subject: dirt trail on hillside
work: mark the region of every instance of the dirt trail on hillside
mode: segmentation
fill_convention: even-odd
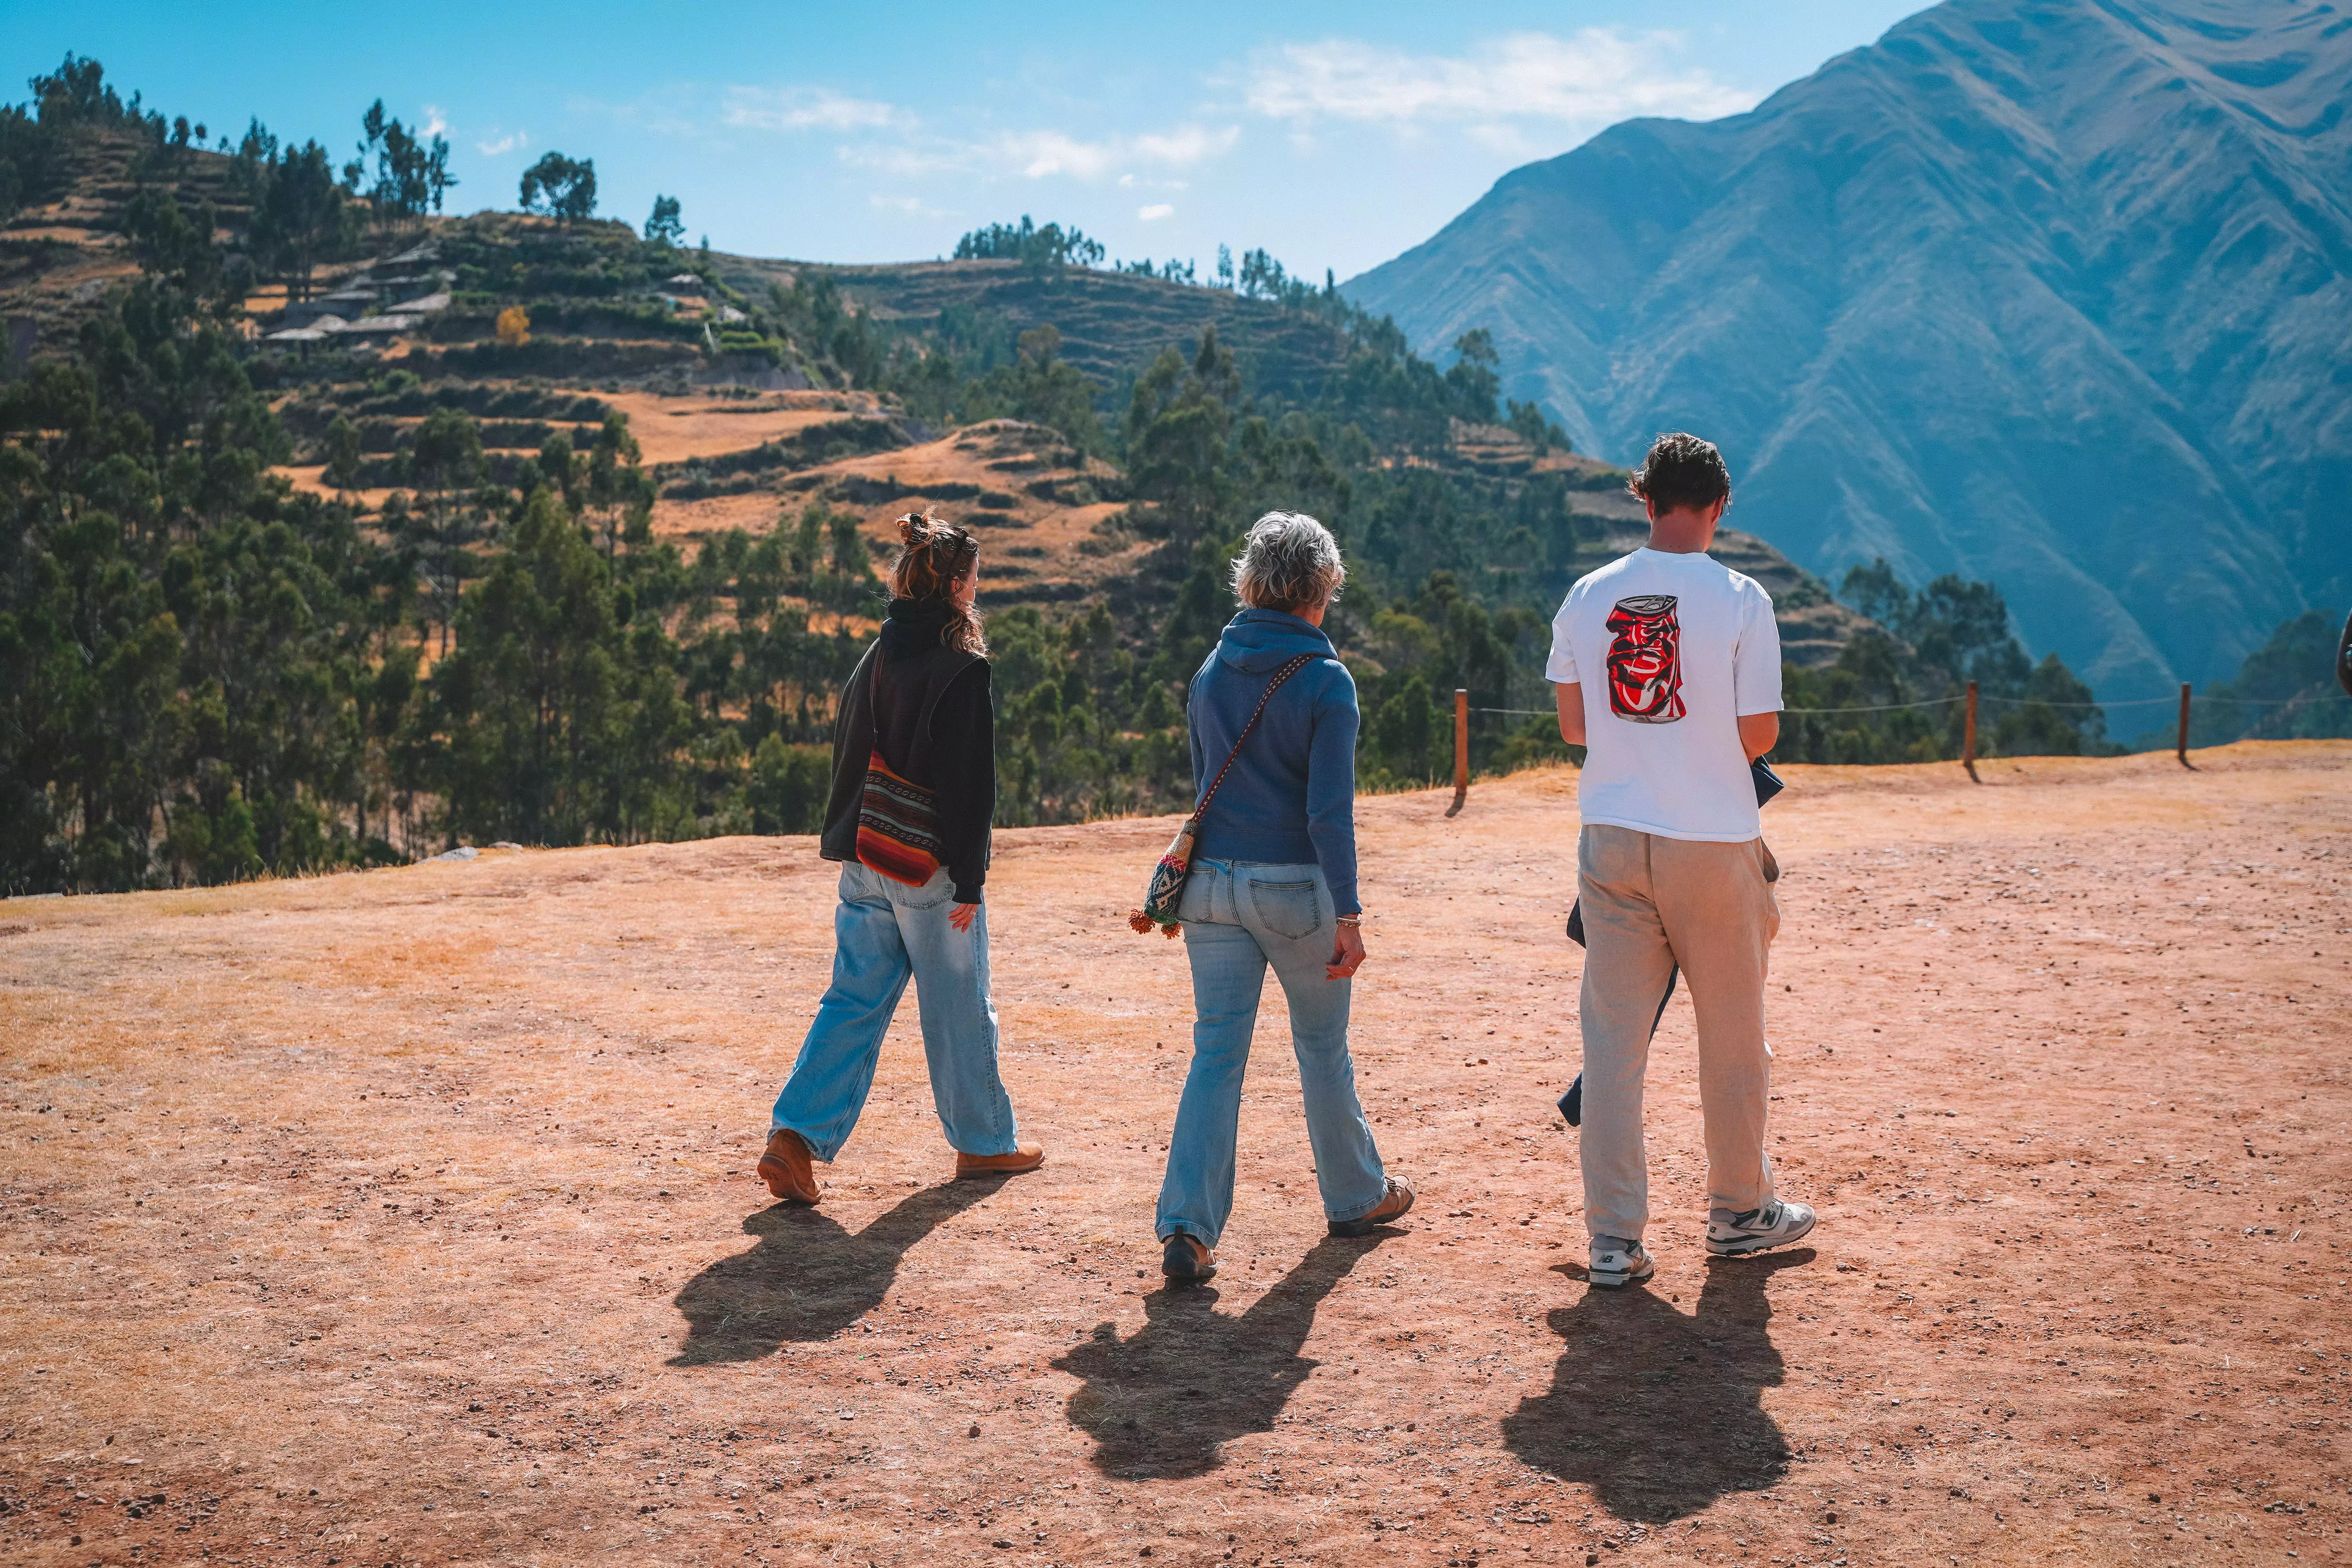
[[[1651,1095],[1659,1273],[1651,1289],[1587,1290],[1572,1149],[1550,1103],[1575,1068],[1578,953],[1560,935],[1572,875],[1573,773],[1482,783],[1454,819],[1442,792],[1360,803],[1370,958],[1358,989],[1359,1079],[1388,1162],[1423,1192],[1401,1227],[1358,1242],[1324,1237],[1283,1024],[1265,1018],[1244,1113],[1238,1203],[1213,1291],[1162,1291],[1150,1225],[1190,1026],[1182,952],[1123,928],[1166,822],[1006,832],[989,892],[1009,1086],[1050,1163],[1022,1179],[953,1184],[905,1008],[862,1125],[814,1212],[768,1205],[750,1167],[829,961],[833,878],[806,838],[545,852],[221,890],[0,903],[0,1555],[12,1563],[1175,1564],[2282,1563],[2341,1557],[2352,1394],[2345,1248],[2352,988],[2352,743],[2308,742],[2108,762],[1996,762],[1974,787],[1953,768],[1795,769],[1767,825],[1785,874],[1775,975],[1773,1148],[1786,1191],[1822,1210],[1812,1245],[1738,1263],[1706,1261],[1689,1007],[1678,997],[1662,1026]]]

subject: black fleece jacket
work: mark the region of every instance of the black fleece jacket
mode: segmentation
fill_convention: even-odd
[[[832,789],[820,848],[824,859],[855,862],[860,801],[869,757],[876,749],[898,775],[935,792],[944,855],[957,902],[981,902],[989,862],[994,797],[993,719],[988,661],[941,643],[947,607],[940,602],[894,599],[879,635],[846,683],[837,708]]]

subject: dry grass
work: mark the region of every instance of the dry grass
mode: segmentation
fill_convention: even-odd
[[[897,517],[926,508],[982,534],[982,593],[1057,599],[1082,595],[1112,578],[1135,572],[1150,545],[1139,538],[1101,538],[1097,526],[1124,510],[1125,502],[1097,500],[1077,505],[1031,491],[1041,480],[1064,496],[1074,480],[1110,478],[1114,471],[1098,462],[1079,468],[1063,464],[1058,438],[1046,429],[1013,421],[994,421],[952,432],[932,442],[838,460],[795,473],[782,493],[767,490],[694,500],[663,500],[655,509],[656,535],[688,542],[735,528],[763,533],[782,516],[795,516],[807,502],[855,485],[859,492],[887,491],[881,499],[829,504],[851,506],[878,558],[886,559],[898,543]],[[976,497],[940,500],[923,492],[961,486],[1011,499],[1011,506],[982,507]]]
[[[297,492],[313,494],[331,500],[352,498],[363,512],[379,512],[396,487],[370,488],[341,491],[324,482],[323,476],[325,464],[274,467],[269,472],[287,479]]]
[[[817,425],[879,411],[870,393],[787,392],[764,395],[755,400],[706,396],[667,397],[651,393],[598,393],[602,402],[626,414],[646,465],[661,465],[747,450]]]
[[[828,962],[832,879],[806,839],[484,855],[479,861],[216,890],[0,903],[1,1127],[0,1298],[0,1555],[16,1563],[168,1562],[1013,1563],[1529,1561],[1920,1563],[2315,1561],[2341,1547],[2347,1033],[2352,1035],[2352,745],[2315,742],[2120,761],[1999,763],[1973,787],[1950,768],[1801,769],[1768,815],[1787,920],[1777,954],[1775,1148],[1787,1191],[1822,1208],[1816,1244],[1761,1261],[1705,1263],[1687,1005],[1669,1011],[1654,1078],[1655,1289],[1600,1294],[1583,1287],[1572,1143],[1549,1105],[1574,1068],[1578,954],[1559,934],[1573,862],[1573,773],[1480,784],[1458,818],[1442,791],[1367,800],[1360,809],[1372,959],[1357,991],[1360,1080],[1387,1158],[1423,1195],[1396,1232],[1356,1243],[1324,1239],[1278,1015],[1265,1019],[1218,1289],[1181,1298],[1159,1289],[1149,1227],[1190,1016],[1182,952],[1118,921],[1168,833],[1164,820],[1003,833],[989,899],[1009,1085],[1048,1166],[1007,1183],[952,1184],[905,1009],[863,1123],[816,1211],[771,1208],[748,1171]]]

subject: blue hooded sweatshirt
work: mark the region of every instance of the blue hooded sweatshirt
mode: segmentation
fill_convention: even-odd
[[[1214,799],[1196,838],[1195,857],[1278,864],[1319,864],[1339,914],[1360,913],[1353,817],[1355,752],[1360,721],[1355,686],[1325,633],[1304,619],[1283,611],[1245,608],[1232,620],[1192,681],[1187,702],[1195,798],[1221,769],[1274,674],[1297,654],[1320,655],[1276,691]]]

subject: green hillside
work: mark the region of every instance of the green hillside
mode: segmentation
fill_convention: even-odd
[[[1416,784],[1451,772],[1450,694],[1466,687],[1484,709],[1472,741],[1480,769],[1561,753],[1540,672],[1549,614],[1574,578],[1639,541],[1639,513],[1616,470],[1577,455],[1528,408],[1498,405],[1492,347],[1467,332],[1442,368],[1408,352],[1401,332],[1252,254],[1234,289],[990,251],[1007,226],[967,237],[964,259],[877,268],[768,262],[687,249],[592,216],[593,165],[552,155],[538,213],[436,216],[431,144],[371,110],[373,160],[343,170],[255,126],[227,153],[112,94],[89,62],[74,62],[0,120],[0,236],[17,331],[0,404],[0,889],[101,889],[397,860],[460,842],[576,843],[810,830],[822,803],[832,698],[881,608],[876,564],[897,511],[934,503],[981,531],[1000,714],[1001,821],[1024,824],[1184,806],[1184,684],[1231,610],[1220,573],[1241,528],[1276,505],[1315,512],[1342,538],[1352,576],[1328,626],[1357,676],[1367,718],[1359,771],[1367,788]],[[1944,693],[1967,676],[2034,721],[2015,742],[2074,751],[2097,742],[2096,717],[2059,711],[2072,678],[2024,665],[1997,595],[1954,580],[1897,602],[1906,630],[1891,637],[1754,537],[1727,533],[1721,551],[1776,593],[1796,685],[1827,702]],[[1786,755],[1855,760],[1949,754],[1955,732],[1866,718],[1793,730]]]
[[[1061,359],[1109,387],[1124,385],[1164,346],[1189,342],[1212,324],[1234,356],[1247,384],[1266,395],[1293,400],[1307,398],[1350,356],[1349,335],[1326,319],[1220,289],[1207,289],[1129,274],[1074,268],[1034,268],[1009,258],[816,268],[878,322],[931,328],[958,320],[1001,322],[1003,335],[992,347],[1003,361],[1015,358],[1018,332],[1048,324],[1059,331]],[[809,264],[715,256],[718,277],[755,298],[775,283],[787,287],[810,269]]]

